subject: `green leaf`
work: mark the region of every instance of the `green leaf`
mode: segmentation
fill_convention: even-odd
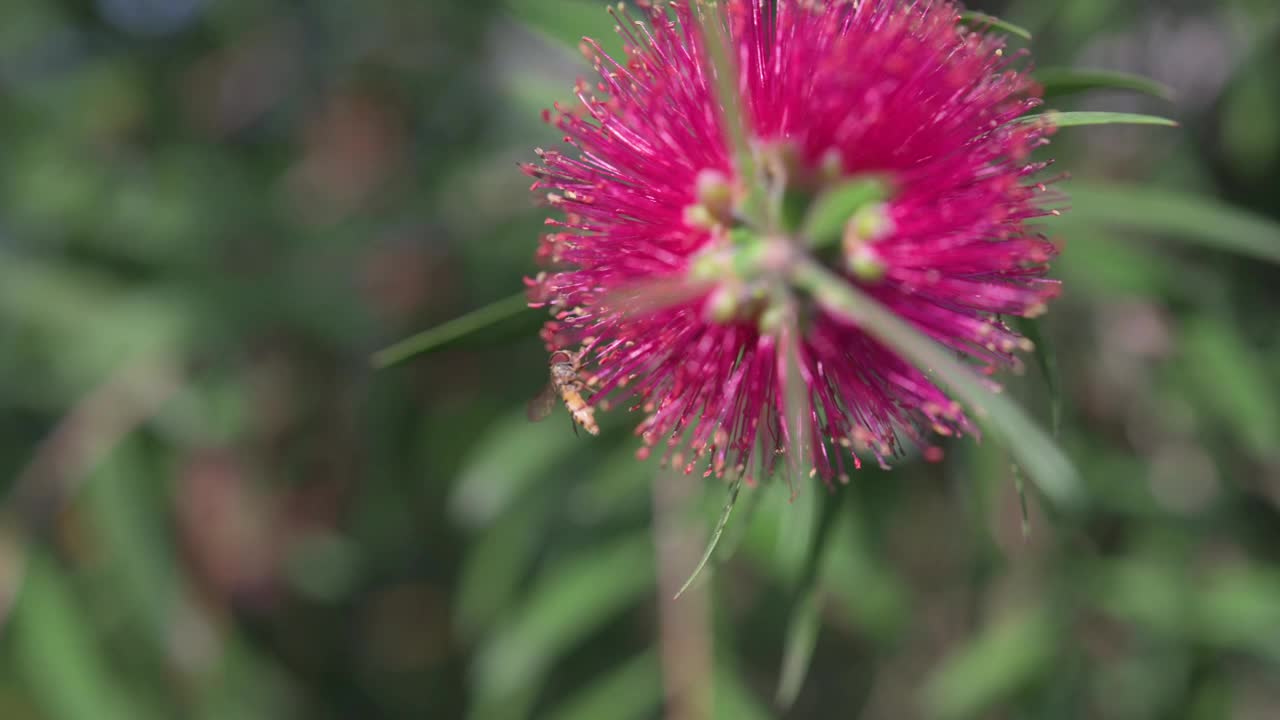
[[[1055,635],[1052,625],[1044,614],[1031,613],[1006,618],[984,632],[945,661],[929,680],[925,688],[925,702],[930,717],[949,718],[981,717],[984,710],[1022,688],[1050,666],[1055,650]]]
[[[1280,434],[1280,410],[1276,405],[1277,389],[1271,381],[1266,365],[1259,360],[1257,351],[1228,322],[1206,317],[1187,321],[1183,336],[1184,366],[1188,375],[1188,384],[1206,408],[1210,417],[1214,416],[1261,458],[1277,457],[1276,441]]]
[[[842,495],[828,494],[821,498],[821,514],[809,544],[787,627],[781,674],[776,696],[777,705],[785,710],[793,705],[801,690],[811,662],[821,624],[821,569],[824,564],[824,558],[838,514]]]
[[[13,638],[17,664],[47,717],[59,720],[143,720],[159,717],[154,708],[140,705],[121,682],[118,666],[105,656],[83,602],[90,599],[79,597],[55,564],[45,553],[35,549],[28,551],[25,582],[13,620]]]
[[[1041,324],[1044,320],[1023,318],[1016,318],[1015,329],[1033,343],[1034,347],[1033,353],[1049,394],[1052,433],[1056,437],[1060,435],[1062,412],[1062,387],[1056,353],[1045,333],[1041,331]]]
[[[1029,30],[991,15],[976,11],[965,11],[960,14],[960,21],[966,24],[976,26],[981,29],[989,28],[999,30],[1028,40],[1032,40],[1032,34]]]
[[[132,289],[104,269],[83,263],[56,261],[55,256],[45,257],[4,251],[0,245],[0,326],[10,338],[21,338],[20,351],[10,362],[22,357],[38,365],[41,373],[32,379],[48,383],[58,390],[56,402],[69,405],[102,382],[103,377],[144,356],[170,356],[192,338],[192,307],[188,296],[156,288]],[[8,397],[32,391],[24,385],[7,387]]]
[[[597,720],[604,717],[613,720],[641,720],[655,716],[662,703],[663,691],[661,671],[657,657],[653,651],[648,651],[618,667],[609,671],[546,715],[553,720]]]
[[[463,463],[449,501],[451,515],[466,527],[486,527],[528,489],[544,477],[578,440],[565,424],[553,422],[531,423],[522,409],[499,420],[482,434],[483,440],[476,444]]]
[[[819,516],[820,502],[819,492],[797,492],[783,483],[771,482],[760,490],[772,491],[773,497],[766,500],[765,517],[758,518],[753,527],[748,529],[750,542],[759,544],[760,550],[769,552],[771,565],[776,569],[779,582],[790,589],[801,585],[806,561]]]
[[[1226,167],[1230,167],[1236,181],[1253,184],[1267,182],[1276,157],[1280,155],[1280,124],[1269,120],[1280,115],[1280,88],[1274,83],[1270,69],[1280,57],[1273,49],[1270,54],[1271,60],[1252,62],[1243,59],[1239,66],[1242,71],[1235,74],[1221,98],[1215,104],[1216,148]]]
[[[771,714],[767,707],[754,696],[751,690],[731,661],[727,659],[717,659],[714,679],[715,689],[715,708],[713,717],[717,720],[771,720]]]
[[[1143,76],[1116,71],[1066,68],[1046,68],[1034,71],[1033,76],[1042,86],[1044,98],[1057,98],[1094,90],[1127,90],[1141,93],[1168,100],[1172,99],[1173,89],[1157,81]]]
[[[848,620],[878,642],[891,643],[911,618],[908,595],[901,581],[883,561],[883,554],[871,537],[873,533],[862,507],[857,502],[838,518],[825,551],[826,560],[821,572],[823,591],[832,597],[831,609],[844,613]],[[797,586],[802,573],[807,544],[816,523],[818,493],[803,493],[792,502],[788,501],[787,488],[777,483],[750,489],[755,496],[762,497],[750,522],[740,519],[734,528],[743,528],[742,552],[745,559],[772,581],[785,586]],[[790,547],[788,531],[804,532],[796,549]]]
[[[676,600],[689,588],[710,560],[728,522],[730,515],[739,495],[742,483],[742,478],[736,478],[730,484],[728,490],[728,497],[706,548],[700,560],[691,574],[675,595]]]
[[[497,301],[440,325],[412,336],[374,354],[371,361],[374,368],[383,369],[400,363],[419,354],[436,349],[460,338],[518,314],[529,308],[526,293],[522,292]]]
[[[496,623],[519,596],[521,583],[530,576],[557,508],[566,500],[560,489],[548,489],[557,481],[554,464],[575,438],[567,428],[560,429],[565,445],[555,441],[544,456],[544,446],[519,431],[529,429],[529,423],[512,418],[518,425],[515,433],[500,432],[482,444],[474,459],[465,466],[453,503],[454,515],[466,525],[484,528],[468,545],[454,604],[459,631],[467,640],[475,640]],[[574,483],[570,495],[576,521],[585,524],[613,519],[648,501],[650,472],[646,465],[636,461],[632,447],[625,445],[594,466],[591,476]],[[517,457],[523,465],[510,464]]]
[[[830,311],[852,322],[905,357],[944,385],[969,409],[975,420],[993,431],[1048,497],[1061,507],[1080,506],[1085,500],[1085,492],[1074,467],[1057,446],[1026,414],[1018,405],[983,385],[972,369],[953,358],[951,354],[915,329],[861,290],[811,261],[806,261],[797,269],[796,282],[813,293],[816,299]]]
[[[810,591],[802,593],[791,610],[786,633],[782,668],[775,701],[780,709],[787,710],[793,706],[802,688],[811,663],[821,625],[820,597],[815,586]]]
[[[506,623],[493,634],[493,642],[481,650],[475,669],[475,691],[481,706],[501,705],[503,699],[534,687],[541,676],[550,669],[561,656],[623,610],[637,603],[651,591],[655,582],[652,541],[646,531],[608,541],[597,542],[581,552],[544,571],[523,605],[512,610]]]
[[[884,202],[891,193],[890,184],[883,178],[878,177],[858,176],[845,181],[822,194],[810,208],[804,222],[803,234],[814,247],[823,247],[839,240],[849,219],[859,210],[874,203]]]
[[[606,12],[606,4],[592,0],[504,0],[503,5],[510,14],[522,23],[571,48],[576,48],[583,37],[589,37],[604,45],[616,39],[614,19]]]
[[[1066,215],[1069,223],[1088,222],[1119,227],[1192,243],[1212,249],[1233,252],[1280,264],[1280,223],[1260,215],[1235,208],[1213,199],[1186,193],[1126,186],[1072,183],[1069,190],[1072,209]]]
[[[1030,518],[1028,505],[1022,473],[1018,465],[1015,463],[1011,467],[1015,485],[1015,489],[1019,499],[1021,526],[1022,537],[1026,539],[1030,537],[1031,531]]]
[[[164,520],[165,506],[153,491],[154,483],[139,482],[154,475],[154,469],[147,466],[138,442],[126,442],[112,452],[106,463],[87,480],[82,497],[84,508],[89,514],[98,533],[99,547],[104,568],[119,589],[117,598],[127,605],[128,620],[134,621],[139,643],[147,643],[152,652],[163,653],[168,648],[180,607],[180,578],[177,564],[169,543]]]
[[[1199,633],[1209,642],[1218,646],[1258,654],[1272,662],[1280,662],[1280,635],[1274,631],[1280,626],[1280,576],[1272,570],[1240,567],[1222,570],[1206,582],[1200,584],[1196,595],[1195,612]]]
[[[1119,124],[1138,125],[1153,125],[1171,127],[1178,127],[1179,123],[1171,119],[1145,114],[1092,111],[1075,111],[1069,112],[1050,111],[1023,116],[1018,120],[1022,122],[1033,122],[1045,119],[1058,128]]]
[[[871,639],[889,646],[910,623],[909,595],[902,582],[889,567],[883,551],[871,540],[872,531],[867,517],[872,511],[856,500],[850,510],[841,514],[828,542],[825,565],[822,571],[823,589],[833,597],[833,609],[843,611],[849,620]]]
[[[1095,568],[1090,585],[1095,604],[1109,614],[1154,636],[1183,637],[1195,630],[1193,619],[1196,583],[1188,575],[1186,564],[1181,557],[1172,556],[1170,549],[1149,545],[1138,549],[1127,558],[1107,562]]]
[[[511,504],[480,537],[472,540],[468,545],[456,591],[455,618],[460,634],[468,640],[474,640],[497,619],[517,596],[519,586],[537,559],[538,544],[530,539],[539,538],[550,520],[553,498],[545,494],[535,493],[524,501]]]
[[[1043,224],[1056,235],[1067,238],[1069,249],[1060,256],[1056,265],[1057,273],[1074,293],[1103,300],[1136,297],[1164,300],[1170,296],[1175,296],[1186,287],[1180,282],[1183,272],[1170,253],[1159,252],[1148,243],[1134,242],[1118,229],[1104,228],[1068,211],[1064,217],[1053,218]]]

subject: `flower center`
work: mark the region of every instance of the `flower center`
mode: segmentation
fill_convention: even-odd
[[[702,170],[696,180],[696,202],[685,208],[685,223],[710,232],[711,240],[693,258],[687,271],[692,281],[714,285],[704,308],[709,319],[719,323],[755,321],[763,332],[771,332],[771,310],[790,304],[800,287],[793,273],[799,262],[811,257],[836,269],[853,281],[870,284],[883,280],[888,268],[876,245],[895,229],[886,204],[892,193],[892,182],[876,174],[845,175],[840,154],[834,149],[823,154],[818,164],[805,166],[799,148],[787,141],[759,141],[752,143],[753,173],[736,183],[726,173],[713,169]]]

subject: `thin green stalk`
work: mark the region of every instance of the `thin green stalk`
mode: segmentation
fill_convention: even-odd
[[[370,360],[375,369],[384,369],[402,362],[414,356],[446,344],[471,333],[516,315],[529,307],[525,293],[521,292],[497,301],[403,340],[374,354]]]

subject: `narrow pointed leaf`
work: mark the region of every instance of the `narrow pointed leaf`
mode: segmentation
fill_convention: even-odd
[[[785,711],[793,706],[803,686],[815,649],[821,622],[818,592],[814,589],[803,594],[792,609],[786,633],[783,661],[780,680],[776,695],[776,702],[779,708]]]
[[[1128,90],[1168,100],[1173,98],[1173,89],[1155,80],[1139,75],[1116,71],[1106,70],[1062,68],[1045,68],[1034,72],[1033,77],[1043,86],[1043,98],[1057,98],[1094,90]]]
[[[988,716],[987,712],[1000,701],[1016,694],[1044,673],[1051,672],[1055,645],[1054,626],[1044,612],[1025,612],[1006,617],[983,631],[975,639],[946,658],[925,684],[923,698],[929,717],[945,720]]]
[[[1033,122],[1046,118],[1059,128],[1120,124],[1135,125],[1150,125],[1172,127],[1178,127],[1179,123],[1171,119],[1145,114],[1092,111],[1067,112],[1052,111],[1023,116],[1020,120],[1024,122]]]
[[[502,4],[506,12],[523,24],[572,49],[576,49],[585,36],[601,42],[611,42],[616,36],[614,31],[615,21],[605,11],[603,4],[586,0],[503,0]]]
[[[1212,249],[1233,252],[1280,264],[1280,222],[1246,211],[1235,208],[1213,199],[1180,192],[1113,185],[1099,185],[1072,183],[1068,191],[1072,209],[1068,216],[1057,222],[1072,223],[1088,222],[1124,228],[1185,241]]]
[[[374,354],[371,361],[375,368],[382,369],[395,365],[419,354],[436,349],[460,338],[514,316],[528,308],[527,296],[522,292],[495,302],[401,341]]]
[[[857,324],[864,330],[902,355],[942,384],[969,409],[974,419],[993,431],[1046,495],[1060,506],[1077,506],[1085,500],[1084,489],[1073,465],[1046,433],[1037,426],[1017,404],[983,385],[972,370],[864,292],[811,261],[803,263],[797,271],[796,281],[811,292],[828,310]]]
[[[1032,40],[1032,33],[1025,28],[991,15],[976,11],[965,11],[960,14],[960,22],[983,29],[990,28],[1020,37],[1026,40]]]
[[[731,661],[723,659],[716,663],[715,682],[715,703],[714,720],[771,720],[772,716],[766,707],[753,694],[750,685]]]
[[[540,680],[570,649],[625,609],[639,602],[650,592],[655,580],[651,540],[647,533],[638,533],[598,544],[546,570],[532,589],[523,605],[512,609],[503,625],[492,632],[492,642],[481,650],[474,671],[474,691],[478,702],[487,707],[500,706],[503,699],[535,688]]]
[[[691,586],[710,560],[719,542],[730,517],[733,508],[737,500],[742,482],[741,478],[737,478],[729,485],[728,497],[706,548],[700,560],[690,576],[673,597],[677,600]]]
[[[641,720],[654,716],[662,703],[663,695],[661,668],[656,654],[650,649],[619,667],[610,670],[547,715],[554,720],[596,720],[603,717],[612,720]]]
[[[784,710],[790,708],[798,697],[810,666],[821,624],[821,570],[826,549],[835,526],[842,495],[826,494],[820,500],[822,506],[821,515],[810,541],[787,628],[781,674],[776,696],[777,705]]]
[[[458,634],[469,641],[479,638],[485,629],[492,625],[518,597],[520,584],[536,561],[538,547],[528,539],[540,536],[550,521],[551,511],[555,506],[552,497],[533,496],[512,504],[487,530],[468,543],[467,551],[456,586],[455,619]]]
[[[1277,392],[1274,372],[1251,342],[1235,327],[1209,315],[1185,319],[1180,336],[1180,349],[1185,369],[1184,387],[1203,405],[1205,419],[1215,417],[1238,438],[1261,458],[1280,458],[1276,440],[1280,435],[1280,410],[1276,403]]]
[[[10,672],[22,678],[44,716],[54,718],[93,718],[97,720],[145,720],[166,716],[159,708],[152,707],[148,700],[129,692],[120,663],[112,661],[99,642],[100,631],[91,624],[91,615],[85,605],[93,601],[80,592],[47,552],[34,550],[28,556],[25,581],[12,620]]]
[[[1060,433],[1063,401],[1060,375],[1056,354],[1047,336],[1041,330],[1040,320],[1017,318],[1016,329],[1034,344],[1033,353],[1045,382],[1049,396],[1051,416],[1051,427],[1054,437],[1058,437]]]
[[[1022,473],[1018,465],[1015,463],[1011,466],[1016,490],[1019,500],[1021,520],[1021,530],[1023,538],[1026,539],[1030,538],[1031,530],[1028,503]]]
[[[449,513],[455,521],[469,528],[483,528],[493,523],[512,506],[523,501],[525,494],[545,485],[553,468],[577,444],[571,432],[553,422],[531,423],[522,409],[494,421],[481,436],[481,441],[464,457],[448,502]]]

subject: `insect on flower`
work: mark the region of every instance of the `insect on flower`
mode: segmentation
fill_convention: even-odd
[[[536,422],[545,419],[551,412],[556,402],[557,398],[562,401],[576,425],[581,425],[590,435],[598,435],[599,428],[594,418],[594,410],[586,401],[583,396],[589,384],[582,371],[582,358],[585,350],[575,352],[560,350],[553,353],[550,358],[550,381],[540,393],[528,403],[528,419]]]

